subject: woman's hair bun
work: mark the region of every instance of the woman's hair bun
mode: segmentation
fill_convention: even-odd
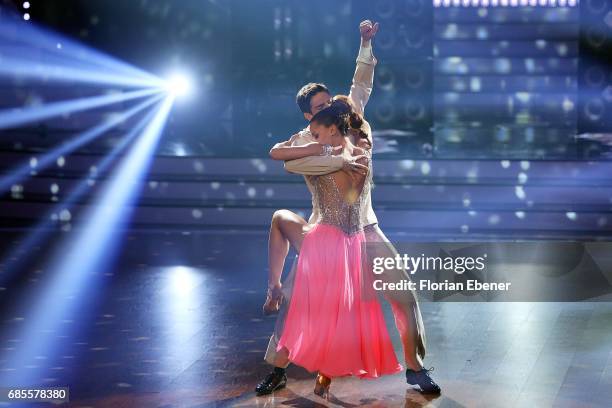
[[[349,114],[353,111],[351,106],[346,102],[340,99],[334,99],[330,107],[339,115],[342,115]]]
[[[368,139],[368,136],[362,128],[365,122],[362,115],[356,112],[349,97],[345,95],[338,95],[333,98],[331,105],[312,116],[311,122],[315,122],[320,123],[326,126],[336,125],[342,134],[345,135],[351,130],[355,130],[359,138]]]
[[[362,126],[364,122],[362,116],[356,112],[352,111],[351,111],[349,115],[349,126],[354,129],[361,129]]]

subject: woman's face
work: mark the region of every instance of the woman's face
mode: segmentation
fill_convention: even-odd
[[[323,125],[313,121],[310,125],[310,130],[312,135],[316,141],[322,144],[333,144],[333,135],[338,132],[337,128],[333,125],[329,127]]]

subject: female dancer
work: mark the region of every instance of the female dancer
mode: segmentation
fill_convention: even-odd
[[[381,308],[367,273],[363,246],[365,239],[361,217],[365,194],[371,183],[371,176],[338,171],[327,175],[307,177],[314,188],[314,201],[321,215],[314,225],[306,226],[299,236],[289,238],[298,245],[299,256],[293,289],[282,334],[279,341],[278,350],[285,348],[291,361],[311,371],[318,371],[314,393],[327,397],[331,378],[350,375],[369,378],[395,373],[401,370],[388,334]],[[361,116],[353,111],[345,99],[336,98],[330,106],[313,116],[310,125],[311,132],[317,142],[297,147],[285,146],[281,153],[283,161],[333,150],[332,146],[342,146],[345,155],[362,156],[367,151],[350,143],[348,135],[351,129],[356,130],[367,143],[366,133],[360,130],[364,122]]]

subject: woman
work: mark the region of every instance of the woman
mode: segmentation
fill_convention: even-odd
[[[290,361],[318,374],[315,386],[315,394],[327,396],[332,377],[352,375],[367,378],[396,373],[401,370],[388,334],[380,305],[369,280],[369,274],[362,271],[366,266],[363,245],[365,241],[361,214],[367,190],[371,187],[371,174],[363,175],[339,171],[320,176],[308,176],[313,188],[314,201],[321,214],[315,224],[304,228],[300,236],[290,238],[298,244],[299,257],[293,289],[282,334],[277,349],[287,348]],[[331,106],[319,112],[311,119],[310,130],[317,142],[298,147],[284,146],[277,153],[282,161],[321,153],[330,154],[340,147],[344,153],[354,157],[366,155],[366,150],[352,144],[348,136],[350,131],[359,135],[358,144],[368,145],[367,133],[363,131],[364,119],[353,111],[345,99],[335,98]]]

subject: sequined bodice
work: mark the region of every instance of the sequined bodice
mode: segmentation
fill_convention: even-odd
[[[319,214],[319,219],[315,220],[316,223],[331,225],[338,227],[348,234],[352,234],[362,230],[364,226],[362,220],[362,212],[365,208],[365,200],[367,193],[371,187],[371,170],[366,177],[361,191],[350,189],[343,191],[339,186],[333,173],[319,176],[307,176],[309,182],[313,188],[313,204],[317,207]]]

